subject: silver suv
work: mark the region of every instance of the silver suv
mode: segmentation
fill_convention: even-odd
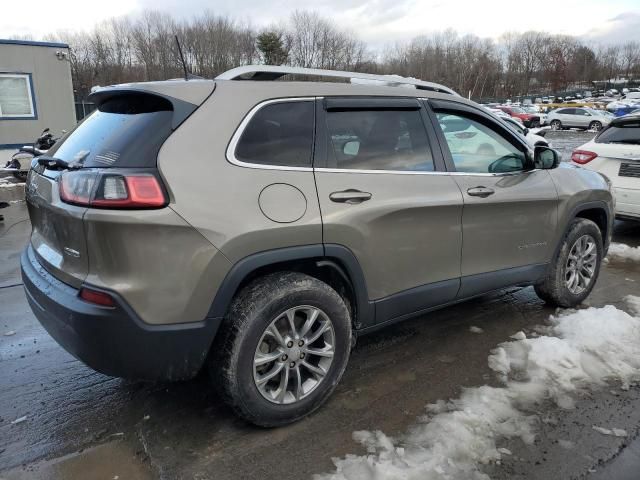
[[[315,410],[328,398],[341,378],[357,336],[431,310],[512,285],[534,285],[540,298],[565,308],[579,304],[593,288],[609,242],[614,214],[609,183],[600,174],[564,164],[553,149],[529,146],[522,137],[484,109],[443,86],[411,79],[295,68],[255,66],[231,70],[213,80],[171,81],[121,85],[100,89],[91,96],[98,109],[31,166],[26,191],[33,232],[21,261],[25,287],[32,309],[47,331],[67,350],[96,370],[113,376],[174,380],[194,377],[206,364],[215,384],[238,414],[257,425],[273,426],[295,421]],[[293,74],[297,78],[336,77],[340,82],[272,81]]]
[[[560,130],[568,128],[581,128],[596,131],[600,131],[603,127],[608,125],[614,117],[613,115],[605,111],[601,111],[590,108],[560,108],[551,112],[547,117],[547,121],[553,130]]]

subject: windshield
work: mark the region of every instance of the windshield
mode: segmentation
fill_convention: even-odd
[[[640,144],[640,119],[637,121],[631,122],[621,125],[610,126],[610,127],[602,131],[602,133],[595,138],[596,143],[610,143],[633,144],[637,145]]]
[[[512,107],[512,111],[515,113],[526,113],[522,108],[516,107]]]

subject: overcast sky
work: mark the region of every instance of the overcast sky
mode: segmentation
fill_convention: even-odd
[[[0,38],[29,35],[36,39],[42,38],[48,32],[60,30],[87,30],[97,23],[110,17],[138,13],[145,9],[155,9],[168,12],[178,18],[190,18],[208,9],[214,13],[227,15],[256,27],[264,26],[282,19],[295,9],[314,10],[332,19],[340,26],[351,30],[374,47],[405,40],[418,35],[451,28],[460,32],[495,38],[508,31],[544,30],[549,32],[573,35],[600,42],[640,40],[640,0],[560,0],[556,2],[543,2],[512,0],[218,0],[110,0],[98,2],[88,0],[3,0],[0,18]]]

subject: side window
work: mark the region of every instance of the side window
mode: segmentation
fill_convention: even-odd
[[[292,101],[290,102],[280,102],[269,104],[263,107],[253,116],[243,132],[235,150],[236,159],[248,163],[289,167],[311,167],[314,120],[314,101]]]
[[[499,133],[471,118],[459,114],[437,113],[438,122],[443,132],[457,171],[472,173],[505,173],[523,170],[526,165],[526,158],[525,153],[512,144]]]
[[[381,170],[434,171],[434,164],[425,128],[419,110],[348,110],[346,111],[326,111],[326,117],[328,136],[328,167],[342,169]]]

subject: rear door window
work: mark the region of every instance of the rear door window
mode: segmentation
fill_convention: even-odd
[[[314,124],[315,103],[312,99],[302,101],[286,101],[269,104],[262,107],[252,116],[242,133],[235,151],[235,159],[246,163],[287,167],[311,167]]]
[[[173,112],[171,103],[164,98],[152,95],[122,95],[105,101],[90,115],[75,127],[71,132],[48,151],[47,155],[69,162],[80,162],[85,167],[156,167],[158,151],[171,132]]]
[[[328,137],[328,155],[327,164],[328,168],[369,170],[424,171],[434,171],[434,163],[426,131],[419,110],[368,110],[326,111],[326,118]]]

